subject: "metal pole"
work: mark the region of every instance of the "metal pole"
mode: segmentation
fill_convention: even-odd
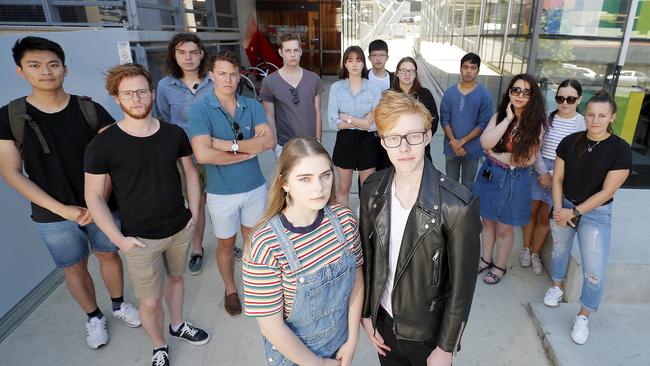
[[[480,54],[480,45],[481,35],[483,30],[484,16],[486,1],[487,0],[482,0],[481,3],[479,21],[479,26],[476,37],[475,46],[474,50],[476,54]]]
[[[533,75],[536,73],[536,62],[538,43],[540,31],[540,27],[543,10],[543,5],[541,1],[536,3],[534,17],[533,28],[533,32],[531,36],[531,41],[528,59],[527,69],[527,73]]]
[[[461,26],[461,48],[465,50],[465,29],[466,19],[467,5],[467,1],[469,0],[464,0],[463,12]]]
[[[507,47],[507,43],[508,31],[510,27],[511,19],[511,14],[512,6],[514,1],[509,1],[508,6],[506,21],[501,49],[500,62],[501,75],[503,76],[504,64],[506,51]]]
[[[638,4],[638,0],[632,0],[629,7],[627,16],[625,29],[623,37],[622,47],[620,48],[617,66],[616,67],[612,76],[612,83],[610,84],[609,91],[612,95],[615,92],[621,71],[625,63],[628,51],[629,44]]]

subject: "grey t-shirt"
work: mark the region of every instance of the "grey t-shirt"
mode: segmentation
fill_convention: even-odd
[[[278,144],[282,146],[293,137],[316,136],[316,111],[314,103],[314,98],[321,93],[321,80],[318,75],[310,71],[303,69],[303,75],[297,86],[295,96],[292,92],[293,87],[282,78],[278,71],[264,78],[260,92],[260,96],[263,101],[273,103],[274,105]]]

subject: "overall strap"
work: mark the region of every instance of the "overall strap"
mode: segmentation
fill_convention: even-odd
[[[8,108],[10,124],[10,128],[15,140],[15,144],[22,156],[25,128],[26,124],[30,126],[34,131],[45,154],[49,154],[51,151],[46,141],[38,124],[26,112],[26,97],[22,97],[14,100],[9,103]]]
[[[347,241],[342,227],[338,217],[332,210],[329,206],[324,206],[324,210],[330,221],[338,238],[339,242],[341,245],[345,245]]]
[[[294,249],[293,243],[286,234],[284,226],[281,221],[277,215],[269,220],[269,224],[274,233],[283,252],[288,261],[290,268],[293,273],[297,273],[303,268]]]

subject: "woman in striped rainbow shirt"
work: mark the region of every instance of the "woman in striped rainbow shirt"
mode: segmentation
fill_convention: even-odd
[[[246,315],[257,318],[264,340],[264,349],[267,365],[350,365],[357,345],[363,297],[362,257],[357,220],[351,210],[336,203],[333,164],[327,152],[319,142],[312,138],[295,138],[285,144],[277,165],[276,177],[269,191],[269,204],[254,234],[250,250],[244,257],[243,275]]]

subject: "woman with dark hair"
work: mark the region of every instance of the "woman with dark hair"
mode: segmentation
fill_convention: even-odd
[[[583,284],[580,298],[581,308],[574,321],[571,337],[576,344],[585,344],[589,336],[588,316],[597,310],[603,295],[608,254],[610,246],[612,206],[613,196],[626,180],[630,172],[632,162],[631,149],[628,143],[613,133],[611,125],[616,118],[616,104],[608,92],[601,90],[587,102],[585,111],[586,131],[572,134],[564,138],[557,147],[553,178],[552,194],[553,198],[553,215],[550,225],[554,243],[552,252],[551,273],[553,285],[546,293],[543,300],[546,305],[554,307],[563,299],[563,285],[566,278],[569,258],[576,233],[583,267]]]
[[[338,203],[347,206],[352,182],[353,170],[359,170],[360,185],[371,174],[376,171],[377,161],[376,143],[373,133],[377,129],[371,118],[371,113],[381,98],[381,90],[367,79],[368,72],[363,51],[359,46],[350,46],[345,51],[342,58],[341,67],[338,75],[340,80],[332,84],[329,95],[328,106],[328,123],[333,129],[338,130],[332,158],[339,178],[339,184],[336,194]]]
[[[531,194],[532,176],[531,171],[541,144],[541,139],[546,123],[544,100],[540,89],[535,78],[527,74],[518,74],[511,80],[498,108],[480,138],[481,145],[486,152],[486,159],[475,180],[474,191],[480,198],[480,213],[483,225],[482,237],[483,255],[480,260],[478,273],[489,270],[482,280],[487,284],[498,284],[507,271],[506,266],[514,241],[514,226],[521,226],[528,223],[531,209]],[[497,250],[496,262],[492,259],[495,246]]]
[[[585,121],[583,116],[576,110],[582,99],[582,87],[578,80],[572,79],[566,79],[559,84],[555,99],[558,108],[548,115],[548,126],[545,130],[540,151],[537,156],[534,168],[534,178],[531,190],[531,205],[530,222],[523,227],[523,249],[519,258],[521,267],[532,266],[533,273],[538,274],[543,273],[543,268],[539,253],[549,233],[549,210],[552,203],[551,193],[553,170],[553,165],[556,155],[555,150],[562,139],[568,135],[576,132],[585,130]]]
[[[417,72],[417,62],[411,57],[403,57],[398,63],[396,69],[396,78],[392,81],[391,89],[397,92],[404,93],[412,96],[425,105],[432,117],[431,130],[432,136],[437,131],[439,115],[435,100],[429,89],[422,87],[418,79]],[[425,147],[425,155],[431,162],[430,144]]]

